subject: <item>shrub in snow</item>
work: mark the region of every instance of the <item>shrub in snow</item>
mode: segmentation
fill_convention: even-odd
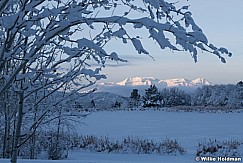
[[[198,144],[197,151],[196,155],[199,156],[213,156],[230,157],[238,157],[243,156],[243,150],[242,152],[243,142],[241,141],[234,140],[224,141],[217,141],[216,139],[214,140],[209,140],[208,142],[200,143]]]
[[[186,150],[182,147],[179,144],[176,140],[171,140],[169,139],[163,140],[160,142],[156,142],[152,140],[129,137],[125,138],[121,141],[113,141],[111,140],[107,137],[101,137],[99,138],[95,136],[91,135],[88,135],[84,136],[80,136],[80,141],[76,143],[75,147],[77,148],[77,143],[78,143],[80,148],[83,149],[91,151],[99,152],[114,153],[127,153],[146,154],[150,154],[154,153],[159,154],[165,155],[163,154],[175,155],[179,154],[182,155],[186,153]]]
[[[66,149],[65,147],[62,147],[58,145],[58,146],[53,145],[49,147],[48,152],[48,159],[53,160],[58,160],[62,159],[67,158],[67,154]]]
[[[233,107],[223,107],[205,106],[207,107],[203,106],[173,106],[175,107],[170,107],[162,108],[160,109],[168,112],[192,112],[209,113],[238,113],[243,112],[243,111],[242,107],[241,109],[237,109]]]
[[[21,146],[18,155],[19,159],[20,158],[30,159],[32,150],[34,150],[34,157],[31,159],[45,159],[58,160],[62,159],[67,158],[68,154],[68,150],[70,147],[70,139],[74,139],[75,135],[68,133],[61,132],[58,136],[56,132],[48,131],[41,131],[35,134],[34,138],[36,139],[34,143],[32,139],[30,139]]]

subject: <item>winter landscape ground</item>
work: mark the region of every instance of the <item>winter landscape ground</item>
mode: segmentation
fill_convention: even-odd
[[[119,140],[128,136],[137,137],[145,139],[151,139],[157,141],[168,138],[177,140],[181,146],[185,148],[187,152],[183,155],[178,154],[176,155],[142,154],[120,154],[122,153],[114,154],[92,152],[81,150],[70,151],[67,159],[65,160],[54,161],[46,160],[19,160],[20,163],[28,163],[32,162],[39,163],[59,162],[68,163],[121,163],[138,163],[142,162],[147,163],[151,162],[156,163],[160,163],[165,162],[170,163],[181,162],[186,163],[195,162],[197,145],[206,141],[216,139],[220,141],[236,140],[243,141],[242,135],[243,135],[242,119],[243,113],[210,113],[188,112],[179,112],[155,111],[151,110],[149,111],[106,111],[94,112],[84,120],[84,124],[76,126],[78,133],[85,135],[94,135],[98,137],[107,136],[111,139],[115,140]],[[243,144],[238,148],[240,157],[243,157]],[[0,162],[5,163],[9,162],[9,160],[0,160]]]

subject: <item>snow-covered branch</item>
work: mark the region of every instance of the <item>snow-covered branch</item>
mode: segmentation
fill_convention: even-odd
[[[202,30],[194,21],[187,5],[180,6],[176,3],[171,3],[164,0],[142,0],[138,1],[130,0],[118,0],[114,1],[104,0],[42,0],[38,1],[30,0],[0,0],[0,97],[11,91],[19,93],[19,105],[30,101],[34,94],[37,98],[35,107],[39,106],[51,95],[67,86],[69,87],[71,92],[83,89],[93,84],[98,80],[106,77],[100,72],[105,66],[107,60],[125,62],[117,53],[117,49],[115,46],[112,52],[107,52],[107,43],[115,38],[121,39],[123,47],[129,42],[139,54],[144,54],[151,56],[145,46],[142,36],[133,31],[141,31],[149,36],[149,38],[155,41],[162,50],[166,48],[175,51],[188,51],[197,62],[198,50],[206,51],[215,55],[225,62],[225,54],[231,57],[231,53],[225,48],[220,48],[209,42]],[[28,111],[28,108],[21,108],[18,114],[23,115],[21,110]],[[22,123],[22,119],[19,119],[17,124]],[[8,100],[3,102],[7,104]]]

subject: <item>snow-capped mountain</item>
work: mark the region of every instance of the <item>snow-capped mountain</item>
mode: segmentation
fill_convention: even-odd
[[[158,88],[160,90],[166,87],[177,87],[185,91],[190,92],[194,91],[196,88],[201,87],[205,85],[211,85],[211,83],[207,80],[203,78],[198,78],[193,80],[183,79],[185,78],[169,79],[161,80],[163,79],[157,79],[153,77],[134,77],[132,78],[127,78],[122,81],[118,82],[116,82],[100,83],[97,87],[99,92],[109,92],[125,96],[130,96],[131,91],[135,88],[139,90],[141,93],[151,85],[155,84]]]
[[[156,84],[160,81],[159,80],[154,78],[155,77],[135,77],[133,78],[127,78],[124,80],[116,83],[116,85],[124,86],[127,85],[133,86],[138,85],[151,85]]]
[[[132,78],[126,78],[125,80],[118,82],[114,83],[114,82],[107,83],[103,83],[102,85],[119,86],[147,86],[155,84],[156,85],[160,87],[176,87],[180,86],[191,87],[196,87],[206,85],[211,85],[211,83],[207,80],[203,78],[198,78],[193,80],[183,79],[185,78],[169,79],[164,80],[153,78],[155,77],[134,77]]]

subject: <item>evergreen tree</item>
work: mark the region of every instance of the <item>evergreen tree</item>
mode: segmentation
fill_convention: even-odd
[[[140,96],[139,92],[138,94],[138,89],[133,89],[132,93],[131,91],[130,99],[131,99],[129,103],[130,108],[131,107],[135,107],[133,106],[138,107],[139,106]]]
[[[120,108],[121,107],[121,103],[117,101],[115,101],[115,103],[113,107],[116,108]]]
[[[140,96],[138,92],[138,89],[133,89],[133,92],[132,90],[130,98],[136,100],[140,98]]]
[[[153,107],[162,105],[160,103],[160,94],[157,87],[154,85],[150,85],[150,87],[149,88],[145,90],[145,95],[143,97],[143,101],[144,105],[142,106],[147,107]]]

